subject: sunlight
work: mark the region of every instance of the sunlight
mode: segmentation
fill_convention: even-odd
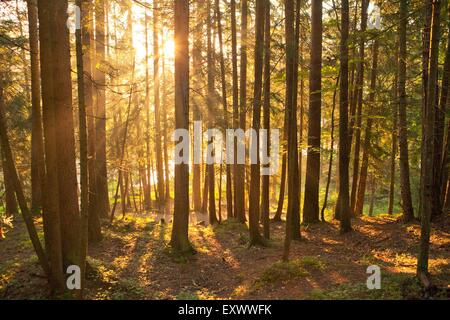
[[[162,54],[163,53],[167,60],[168,59],[172,59],[174,56],[175,44],[173,39],[167,36],[163,39],[162,40],[164,43],[163,50]]]

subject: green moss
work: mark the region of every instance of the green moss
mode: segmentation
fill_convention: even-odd
[[[267,285],[300,278],[308,276],[310,271],[316,270],[321,271],[325,269],[325,264],[320,260],[316,257],[305,256],[301,258],[289,261],[290,262],[279,261],[268,267],[254,283],[254,288],[257,289]]]
[[[390,274],[382,273],[381,284],[381,289],[368,289],[366,283],[348,284],[343,284],[329,290],[313,290],[307,299],[330,300],[359,300],[363,299],[374,300],[391,300],[414,299],[419,299],[421,296],[421,288],[416,279],[407,274]]]

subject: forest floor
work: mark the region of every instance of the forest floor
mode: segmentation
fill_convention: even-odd
[[[173,253],[168,245],[171,230],[170,219],[163,223],[158,216],[147,214],[129,214],[124,219],[117,218],[113,225],[104,227],[104,238],[102,242],[89,245],[89,269],[86,298],[93,299],[411,299],[424,297],[420,287],[414,279],[420,232],[419,224],[403,224],[398,217],[362,217],[353,220],[354,232],[340,236],[338,222],[320,223],[302,227],[302,241],[293,241],[289,263],[280,262],[285,223],[271,223],[271,238],[269,248],[248,247],[248,231],[246,226],[233,221],[226,221],[216,226],[207,226],[197,220],[190,225],[189,235],[197,253],[191,256],[181,256]],[[0,242],[0,299],[48,299],[49,289],[38,263],[24,225],[21,221],[16,221],[14,226]],[[450,222],[448,218],[432,225],[429,267],[433,282],[446,288],[450,283]],[[366,288],[367,268],[371,265],[377,265],[382,269],[381,290],[370,290]],[[42,232],[41,222],[37,220],[40,236]]]

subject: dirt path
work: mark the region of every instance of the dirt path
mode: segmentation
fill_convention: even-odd
[[[87,298],[94,299],[289,299],[326,298],[404,298],[403,285],[414,275],[419,235],[419,226],[415,224],[405,226],[392,217],[372,218],[364,217],[353,221],[354,232],[346,235],[339,235],[337,222],[312,225],[302,229],[303,242],[293,242],[290,263],[280,263],[284,223],[271,224],[272,237],[269,248],[247,247],[248,233],[246,227],[236,222],[226,222],[214,227],[198,224],[190,226],[190,238],[198,253],[193,256],[181,257],[173,253],[167,245],[170,235],[170,217],[165,217],[165,223],[160,223],[160,216],[141,214],[127,217],[106,228],[104,240],[100,243],[91,246],[89,251],[91,270],[87,287]],[[29,299],[48,298],[48,290],[22,223],[16,222],[15,226],[0,243],[0,299],[25,298]],[[431,239],[430,270],[436,282],[445,287],[450,281],[450,225],[448,221],[434,225]],[[365,285],[367,277],[366,270],[369,265],[379,265],[382,271],[382,290],[368,290]]]

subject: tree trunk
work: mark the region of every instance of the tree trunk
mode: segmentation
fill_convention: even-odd
[[[324,199],[323,205],[321,211],[321,221],[325,223],[325,211],[328,205],[328,198],[331,179],[332,172],[332,168],[334,149],[334,144],[335,138],[334,139],[335,116],[335,111],[336,103],[337,89],[340,82],[340,71],[339,73],[336,82],[335,88],[333,94],[333,100],[331,118],[331,133],[330,152],[330,156],[329,160],[327,180]],[[341,64],[342,66],[342,61]]]
[[[253,115],[252,127],[258,135],[261,125],[261,106],[262,84],[263,59],[264,41],[264,21],[265,1],[257,1],[256,6],[255,39],[255,52],[254,75]],[[249,221],[250,245],[263,245],[264,243],[263,238],[260,233],[259,223],[260,207],[260,167],[259,144],[259,137],[256,137],[252,143],[255,148],[250,152],[256,152],[256,163],[251,163],[251,174],[250,172],[251,181],[249,195]]]
[[[95,41],[96,45],[96,67],[94,73],[94,77],[96,84],[95,97],[96,95],[96,119],[95,123],[96,129],[96,155],[97,193],[97,209],[99,216],[104,218],[108,217],[109,209],[109,204],[107,180],[106,151],[106,112],[105,108],[106,104],[105,95],[106,78],[104,69],[105,53],[105,48],[107,39],[105,36],[105,31],[106,1],[101,1],[97,0],[95,4],[95,31],[96,37]]]
[[[231,30],[232,70],[232,87],[233,109],[233,128],[238,130],[239,126],[239,99],[238,76],[237,51],[237,34],[236,11],[236,0],[230,0],[231,18]],[[236,200],[239,189],[237,176],[239,172],[237,161],[237,139],[234,139],[234,151],[233,174],[233,186],[234,198],[233,217],[236,218],[238,217],[237,213]]]
[[[208,82],[207,87],[208,122],[210,128],[214,128],[215,124],[214,119],[216,110],[215,109],[216,104],[215,87],[214,89],[215,81],[214,63],[215,49],[213,48],[212,35],[214,36],[211,12],[211,0],[207,0],[207,68],[208,72],[207,81]],[[216,213],[215,192],[215,175],[214,162],[207,165],[208,177],[208,206],[209,224],[215,224],[218,222]],[[212,138],[207,141],[208,144],[214,144],[214,139]]]
[[[159,72],[159,38],[158,29],[159,25],[158,12],[159,9],[158,2],[154,0],[153,3],[153,43],[154,51],[153,49],[154,59],[154,95],[155,117],[155,140],[156,154],[155,152],[156,160],[157,182],[159,204],[160,206],[164,204],[164,198],[165,200],[164,191],[165,193],[164,184],[163,159],[162,147],[161,142],[161,127],[160,104],[159,88],[160,84]]]
[[[97,178],[95,168],[96,159],[95,148],[95,123],[93,105],[92,64],[91,60],[94,43],[92,34],[93,28],[93,18],[92,9],[93,11],[92,1],[83,1],[82,40],[82,44],[86,49],[82,56],[83,60],[84,78],[84,103],[86,110],[87,124],[88,158],[88,171],[89,199],[88,203],[89,219],[89,226],[88,230],[89,234],[89,240],[93,242],[98,242],[102,239],[101,231],[100,218],[96,209],[96,203],[97,199],[96,194]]]
[[[175,26],[174,39],[176,48],[175,63],[175,128],[180,129],[189,130],[189,121],[188,117],[189,113],[189,0],[174,0],[175,14]],[[189,216],[189,163],[175,164],[175,188],[174,213],[172,233],[170,245],[177,251],[182,252],[191,252],[193,251],[188,238]]]
[[[44,178],[43,201],[43,222],[46,251],[50,268],[51,278],[50,278],[52,289],[58,291],[62,291],[64,287],[61,232],[59,191],[58,187],[57,156],[58,149],[56,139],[57,132],[56,127],[56,110],[54,94],[54,85],[53,70],[55,61],[51,43],[54,35],[51,20],[52,13],[53,8],[49,2],[38,1],[40,55],[42,94],[44,147],[45,151],[46,174]]]
[[[264,73],[263,104],[263,129],[267,130],[267,138],[266,145],[267,155],[270,155],[270,98],[271,82],[270,78],[271,58],[270,44],[271,40],[270,7],[270,1],[266,0],[265,9],[264,52]],[[266,239],[270,239],[270,224],[269,226],[270,212],[269,175],[262,175],[261,200],[261,221],[263,225],[263,234]]]
[[[359,167],[361,143],[362,115],[364,83],[365,63],[365,34],[367,26],[367,10],[369,2],[368,0],[362,0],[361,11],[361,34],[359,46],[360,47],[359,56],[359,61],[357,66],[356,79],[356,84],[355,93],[352,102],[355,106],[351,106],[351,110],[356,109],[356,113],[353,118],[352,116],[349,130],[350,132],[350,144],[348,150],[350,153],[353,135],[355,138],[353,161],[352,184],[350,198],[350,209],[352,213],[354,213],[356,202],[357,191],[359,172]],[[356,121],[356,127],[354,125]]]
[[[321,119],[321,79],[322,57],[322,0],[316,0],[311,3],[311,47],[310,78],[309,82],[310,86],[310,97],[308,119],[308,153],[306,169],[305,190],[303,212],[303,222],[308,223],[319,222],[319,190],[320,168]]]
[[[6,157],[4,153],[3,149],[1,149],[1,157],[2,163],[3,177],[5,189],[5,212],[6,216],[15,216],[18,212],[17,207],[17,203],[13,184],[12,183],[12,178],[8,166],[6,162]]]
[[[142,184],[144,195],[144,201],[146,210],[151,210],[151,190],[150,186],[151,174],[151,162],[150,129],[151,131],[150,124],[150,93],[149,58],[149,44],[148,37],[149,33],[147,8],[144,8],[145,16],[144,20],[145,26],[145,98],[146,120],[146,173],[145,177],[141,175],[140,180]],[[156,117],[156,111],[155,114]]]
[[[408,13],[407,0],[401,0],[400,4],[399,31],[399,50],[398,79],[399,115],[399,138],[400,160],[401,195],[402,199],[403,215],[405,222],[411,221],[414,217],[411,195],[410,185],[409,170],[408,142],[407,139],[408,134],[407,130],[406,107],[407,103],[406,98],[406,54],[407,56],[406,37],[407,15]]]
[[[241,0],[241,47],[240,70],[240,105],[239,107],[240,111],[239,128],[245,131],[246,123],[247,95],[247,43],[248,39],[247,35],[248,31],[248,4],[247,0]],[[234,207],[235,214],[239,221],[243,223],[246,221],[245,204],[245,164],[238,164],[236,169],[237,173],[235,179],[236,179],[235,202],[235,209]]]
[[[85,285],[86,261],[88,242],[89,205],[88,148],[87,121],[87,114],[86,112],[84,74],[85,69],[83,62],[83,45],[82,38],[85,32],[84,28],[89,25],[87,23],[83,23],[82,29],[77,29],[75,34],[76,38],[76,50],[77,72],[77,81],[78,85],[77,89],[78,97],[79,131],[80,169],[80,217],[79,252],[79,258],[78,265],[81,270],[81,290],[78,291],[78,297],[82,298]],[[82,0],[77,0],[76,4],[80,9],[83,13],[83,5]],[[89,47],[87,47],[87,53],[89,54]]]
[[[221,77],[222,89],[222,102],[224,110],[224,117],[225,129],[228,129],[229,125],[228,120],[228,109],[226,83],[226,78],[225,63],[223,45],[223,35],[221,19],[221,14],[219,0],[215,0],[215,6],[217,25],[217,29],[219,42],[220,60]],[[231,166],[227,160],[226,169],[226,188],[227,210],[227,217],[228,219],[233,217],[233,200],[232,187],[231,170]]]
[[[348,47],[349,25],[349,4],[348,0],[342,0],[341,5],[341,31],[340,54],[340,100],[339,111],[340,115],[339,126],[339,192],[340,205],[339,207],[340,225],[340,232],[345,233],[351,231],[349,192],[349,172],[348,168],[350,152],[348,134],[348,113],[349,109],[348,102]]]
[[[53,59],[53,67],[52,72],[54,85],[53,93],[55,108],[56,142],[57,151],[56,155],[57,161],[57,168],[60,208],[63,261],[65,265],[76,264],[79,260],[79,254],[78,247],[79,239],[80,215],[78,201],[77,174],[76,166],[75,143],[72,104],[72,88],[69,33],[67,26],[67,13],[68,1],[58,1],[50,5],[52,15],[50,19],[51,23]]]
[[[367,179],[369,163],[369,158],[371,150],[371,140],[373,120],[371,111],[369,112],[366,124],[365,133],[364,143],[363,148],[363,155],[360,173],[359,183],[354,214],[357,216],[363,215],[363,210]],[[368,103],[372,110],[375,103],[375,95],[377,74],[378,56],[379,41],[377,37],[374,41],[373,47],[372,68],[371,74],[370,93]]]
[[[37,0],[27,0],[29,37],[30,51],[31,79],[32,123],[31,162],[31,175],[32,193],[31,210],[34,214],[38,212],[42,209],[42,199],[43,177],[45,174],[45,167],[43,139],[42,119],[40,97],[41,99],[41,86],[39,74],[39,50],[38,27],[38,15]]]
[[[428,273],[429,240],[430,238],[430,219],[436,209],[433,205],[433,196],[434,188],[433,173],[434,129],[434,110],[436,102],[436,95],[438,76],[438,61],[439,51],[440,29],[440,0],[434,0],[432,3],[432,14],[431,35],[429,45],[430,58],[429,59],[429,71],[427,87],[426,106],[423,122],[425,126],[425,129],[423,145],[425,160],[423,164],[423,186],[421,194],[421,233],[419,253],[417,267],[417,274],[419,277]]]
[[[200,98],[203,94],[202,85],[203,85],[202,81],[203,77],[202,70],[203,63],[202,58],[203,41],[204,33],[203,35],[204,19],[204,1],[197,1],[196,6],[195,29],[193,35],[192,61],[193,73],[193,84],[196,94],[193,94],[192,100],[193,104],[193,121],[201,121]],[[192,191],[194,211],[198,212],[202,211],[201,182],[201,164],[194,161],[193,168]]]

